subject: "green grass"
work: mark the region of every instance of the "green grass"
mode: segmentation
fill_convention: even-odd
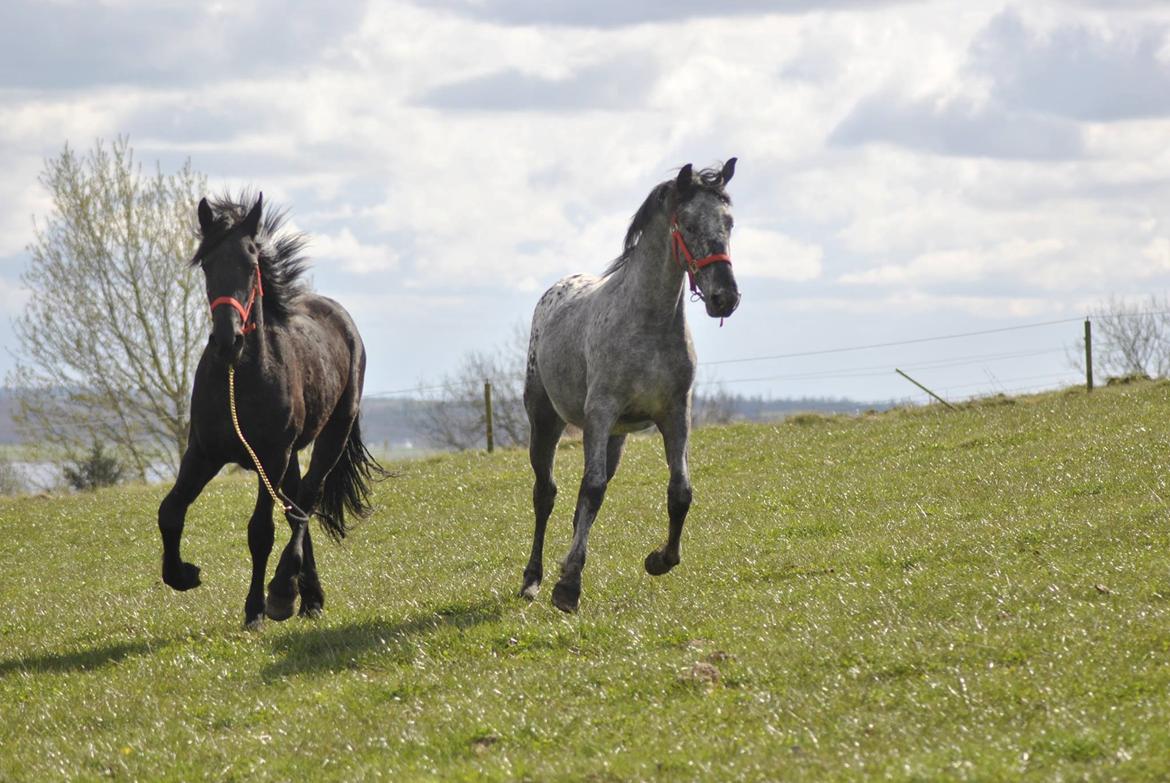
[[[665,536],[665,468],[657,438],[633,439],[594,529],[579,616],[563,616],[548,603],[556,564],[567,548],[571,507],[581,469],[580,443],[565,443],[557,457],[561,499],[550,526],[548,580],[536,604],[515,599],[531,538],[530,475],[525,453],[465,454],[397,464],[399,476],[379,486],[377,513],[339,548],[322,540],[318,557],[327,595],[326,617],[241,630],[248,566],[245,528],[254,479],[237,475],[215,480],[190,513],[183,554],[203,568],[204,586],[180,595],[161,585],[155,512],[164,487],[128,487],[81,496],[0,500],[0,779],[285,780],[529,779],[534,780],[841,780],[1166,779],[1170,761],[1170,383],[1139,383],[971,405],[953,414],[933,408],[854,418],[811,416],[789,423],[712,428],[695,433],[691,451],[695,496],[679,568],[659,579],[642,572],[642,558]]]

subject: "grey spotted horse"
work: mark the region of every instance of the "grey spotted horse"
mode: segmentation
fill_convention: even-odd
[[[669,533],[665,544],[645,557],[645,568],[652,576],[665,574],[678,564],[681,533],[693,495],[686,461],[696,357],[686,319],[687,288],[705,303],[707,315],[721,319],[731,315],[741,301],[727,250],[733,222],[726,187],[735,171],[735,157],[721,167],[695,172],[689,163],[674,178],[656,185],[633,217],[625,237],[623,252],[600,277],[580,274],[562,279],[545,292],[535,308],[529,345],[524,400],[530,424],[530,458],[535,477],[533,496],[535,527],[531,556],[525,570],[521,595],[534,600],[542,581],[545,531],[557,491],[552,472],[556,447],[567,422],[583,429],[585,467],[574,514],[572,543],[552,595],[553,604],[565,612],[577,611],[589,533],[619,462],[627,434],[655,424],[663,436],[670,473],[668,492]]]

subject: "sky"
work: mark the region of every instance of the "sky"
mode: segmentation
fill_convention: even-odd
[[[139,161],[172,172],[188,158],[216,192],[250,185],[289,210],[294,227],[311,235],[312,285],[352,311],[370,351],[366,393],[396,392],[437,383],[470,351],[493,351],[527,324],[540,293],[565,274],[602,271],[618,253],[629,220],[648,192],[686,163],[707,167],[734,155],[732,259],[744,300],[722,327],[695,302],[687,310],[700,362],[699,388],[773,397],[923,398],[895,366],[948,397],[1069,385],[1080,377],[1069,360],[1086,314],[1112,296],[1137,301],[1166,292],[1170,273],[1170,4],[1136,0],[993,2],[679,0],[559,2],[536,0],[442,0],[360,3],[6,0],[0,7],[0,340],[0,375],[12,368],[13,325],[31,295],[21,284],[34,218],[52,210],[38,173],[67,143],[80,150],[126,135]]]

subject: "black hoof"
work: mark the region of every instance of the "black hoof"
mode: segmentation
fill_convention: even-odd
[[[325,596],[318,581],[306,582],[302,579],[299,584],[300,600],[299,616],[315,618],[322,616],[325,600]]]
[[[294,583],[291,589],[282,591],[274,579],[268,586],[268,594],[266,599],[264,612],[267,617],[275,621],[284,621],[293,615],[297,593]]]
[[[680,561],[676,558],[672,559],[667,558],[661,551],[655,550],[646,557],[644,564],[645,569],[650,575],[659,576],[667,573]]]
[[[197,587],[201,584],[199,567],[189,563],[181,563],[176,573],[163,570],[163,582],[177,591],[186,591]]]
[[[580,591],[580,584],[567,584],[563,582],[558,582],[553,591],[552,597],[552,601],[555,606],[562,611],[568,613],[576,613],[579,605]]]

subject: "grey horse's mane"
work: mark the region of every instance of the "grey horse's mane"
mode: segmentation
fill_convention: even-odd
[[[632,257],[634,251],[646,228],[657,215],[671,207],[677,207],[677,178],[672,178],[655,186],[635,213],[626,232],[622,253],[606,269],[602,276],[607,276],[623,268]],[[722,166],[701,169],[692,174],[693,187],[689,193],[690,197],[701,190],[714,194],[727,204],[731,203],[722,180]]]

